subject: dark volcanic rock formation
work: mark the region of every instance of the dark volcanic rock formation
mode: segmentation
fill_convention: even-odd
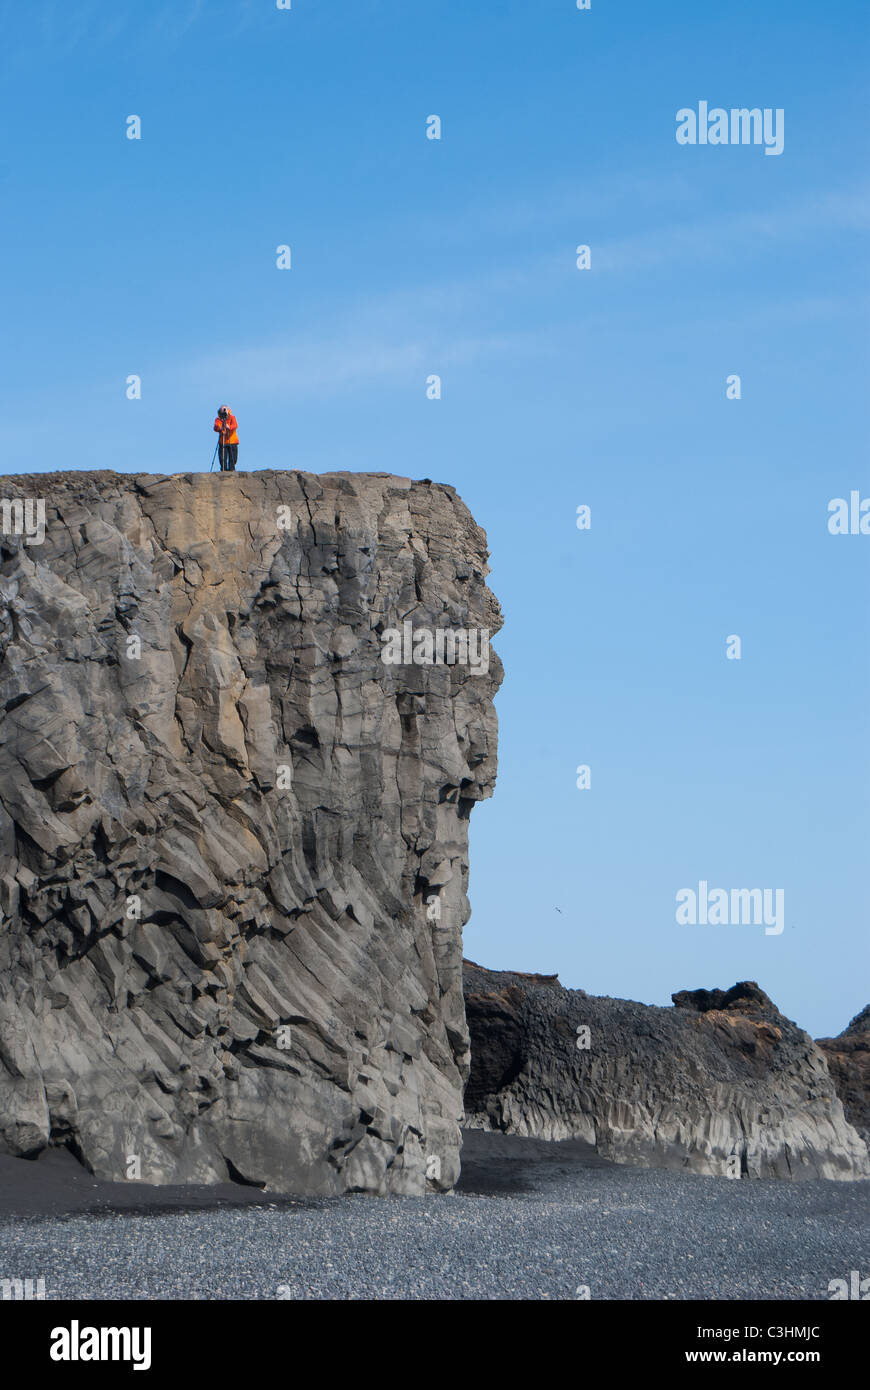
[[[675,1008],[669,1009],[563,989],[556,977],[489,971],[465,961],[464,986],[473,1060],[466,1092],[466,1126],[547,1139],[581,1138],[596,1145],[601,1154],[619,1161],[688,1168],[704,1173],[754,1176],[855,1178],[870,1176],[866,1148],[845,1117],[823,1057],[809,1036],[783,1016],[754,982],[744,982],[727,991],[685,991],[673,996]]]
[[[737,983],[726,991],[719,989],[707,990],[703,989],[678,991],[671,996],[675,1008],[688,1009],[698,1013],[721,1012],[749,1015],[755,1014],[782,1021],[783,1016],[766,994],[755,982],[746,981]]]
[[[384,664],[381,633],[400,625],[498,630],[499,610],[486,585],[486,539],[452,489],[384,475],[275,473],[150,476],[80,473],[7,478],[3,496],[46,501],[45,541],[5,533],[0,543],[0,1151],[22,1156],[65,1143],[102,1179],[140,1176],[146,1182],[242,1180],[301,1192],[415,1192],[452,1186],[458,1170],[462,1090],[470,1062],[461,987],[461,929],[467,917],[467,817],[494,786],[496,729],[492,700],[501,666]],[[3,530],[16,530],[15,510],[7,505]]]
[[[824,1054],[847,1118],[870,1146],[870,1004],[854,1018],[838,1037],[817,1040],[817,1045]]]

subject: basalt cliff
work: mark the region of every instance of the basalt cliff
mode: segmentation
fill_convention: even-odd
[[[684,1169],[729,1177],[870,1178],[867,1147],[853,1125],[866,1118],[866,1016],[858,1016],[845,1036],[819,1044],[781,1013],[755,982],[742,982],[729,989],[683,991],[672,995],[674,1008],[657,1007],[563,988],[557,977],[492,971],[465,961],[464,983],[473,1062],[466,1092],[466,1126],[546,1139],[582,1138],[615,1161]],[[835,1050],[853,1089],[850,1124],[821,1049]]]
[[[831,1074],[844,1107],[846,1117],[870,1146],[870,1004],[857,1015],[837,1037],[817,1040],[817,1045],[825,1056]]]
[[[467,820],[476,801],[491,795],[497,766],[493,696],[502,674],[495,654],[473,667],[454,651],[450,661],[382,660],[388,630],[498,631],[500,612],[486,585],[486,538],[451,488],[380,474],[125,475],[81,472],[5,478],[0,599],[0,1152],[32,1157],[49,1145],[67,1145],[97,1176],[160,1183],[232,1179],[301,1193],[416,1192],[450,1188],[456,1178],[469,1047],[462,996],[461,931],[467,916]]]

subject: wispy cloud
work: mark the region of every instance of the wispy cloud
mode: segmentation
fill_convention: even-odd
[[[667,224],[635,233],[629,237],[602,243],[594,264],[603,272],[640,270],[675,262],[723,261],[745,256],[746,252],[764,254],[820,234],[866,230],[870,225],[870,190],[865,186],[850,190],[816,194],[769,211],[745,212]]]
[[[200,19],[207,17],[204,0],[144,0],[137,4],[107,4],[105,0],[36,0],[29,0],[26,6],[17,3],[9,7],[12,12],[10,23],[4,23],[3,70],[54,61],[67,61],[84,46],[90,51],[109,47],[125,36],[135,36],[135,42],[144,48],[157,44],[162,60]]]
[[[303,322],[290,333],[264,342],[248,343],[171,364],[166,373],[197,392],[236,393],[250,400],[326,399],[379,383],[387,385],[473,363],[526,360],[563,350],[567,328],[562,311],[567,276],[573,273],[573,240],[561,249],[485,266],[477,274],[371,294],[332,314],[320,312],[316,333]],[[739,212],[724,216],[664,223],[616,240],[594,239],[594,273],[625,280],[653,268],[768,256],[785,246],[870,226],[870,189],[860,187],[810,196],[771,211]],[[752,303],[752,313],[802,321],[849,312],[849,302],[810,294],[801,301]],[[617,301],[583,314],[583,330],[589,336],[609,332],[633,313],[631,302]],[[515,331],[481,331],[481,325],[503,321],[505,305],[512,301],[509,315],[515,323],[524,296],[522,328]],[[610,189],[613,197],[628,195],[628,185]]]
[[[816,192],[771,208],[696,217],[688,207],[681,216],[681,181],[658,187],[627,180],[591,190],[585,199],[587,220],[568,217],[566,227],[556,227],[545,249],[518,258],[515,250],[461,278],[412,291],[419,309],[471,311],[527,289],[538,296],[564,284],[565,273],[573,271],[575,246],[581,241],[593,244],[593,273],[626,276],[652,268],[741,260],[746,264],[823,235],[827,238],[870,229],[870,185]],[[602,210],[631,195],[632,189],[639,195],[631,217],[636,230],[629,236],[610,238],[600,225],[608,225]],[[511,203],[488,212],[493,222],[508,228],[514,215],[523,216]],[[384,293],[379,303],[384,314],[408,301],[409,290]],[[549,223],[567,195],[563,190],[540,216]],[[602,211],[597,231],[591,232],[591,209]],[[465,210],[452,221],[465,228]],[[481,245],[477,234],[470,239],[477,246]],[[619,226],[626,222],[620,210]]]
[[[303,334],[206,356],[172,373],[195,391],[212,391],[223,381],[226,390],[245,396],[249,400],[327,398],[378,383],[387,384],[416,377],[422,382],[430,373],[441,374],[454,366],[509,357],[542,350],[540,342],[533,333],[480,334],[476,335],[440,333],[427,339],[407,335],[405,324],[397,323],[392,335],[381,322],[377,332],[366,333],[357,317],[328,335],[311,340]]]
[[[460,216],[453,210],[442,213],[427,208],[424,226],[413,213],[408,219],[418,225],[418,236],[423,234],[437,239],[440,244],[479,243],[483,236],[491,246],[492,241],[534,231],[539,238],[542,227],[550,227],[556,235],[570,230],[570,235],[579,234],[591,221],[613,216],[636,218],[639,209],[652,209],[664,205],[672,208],[693,197],[692,181],[684,174],[654,175],[642,170],[627,170],[616,174],[608,174],[593,179],[550,179],[539,187],[525,185],[495,200],[482,193],[465,200]]]

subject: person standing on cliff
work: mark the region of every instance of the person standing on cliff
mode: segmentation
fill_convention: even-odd
[[[219,458],[221,471],[235,471],[238,457],[238,421],[228,406],[222,405],[219,409],[214,424],[214,431],[219,433]]]

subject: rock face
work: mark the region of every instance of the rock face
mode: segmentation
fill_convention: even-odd
[[[846,1119],[823,1057],[809,1036],[785,1018],[753,981],[728,989],[674,994],[673,1010],[564,989],[556,977],[489,971],[465,961],[464,986],[473,1062],[466,1090],[466,1126],[547,1139],[581,1138],[596,1145],[599,1153],[616,1160],[733,1176],[858,1178],[870,1176],[866,1147]]]
[[[859,1131],[870,1148],[870,1004],[856,1016],[838,1037],[817,1040],[817,1045],[824,1053],[847,1119]]]
[[[172,476],[75,473],[6,478],[0,577],[0,1152],[31,1156],[49,1144],[67,1144],[100,1178],[167,1182],[236,1180],[303,1192],[415,1192],[451,1187],[458,1170],[462,1092],[470,1061],[461,984],[461,929],[467,917],[467,820],[475,802],[491,794],[497,767],[493,697],[502,670],[478,630],[497,631],[501,616],[486,587],[486,539],[452,489],[384,475],[271,473]],[[479,632],[439,663],[416,665],[403,646],[387,665],[383,637],[402,626]],[[31,535],[16,498],[45,504],[44,539]]]

